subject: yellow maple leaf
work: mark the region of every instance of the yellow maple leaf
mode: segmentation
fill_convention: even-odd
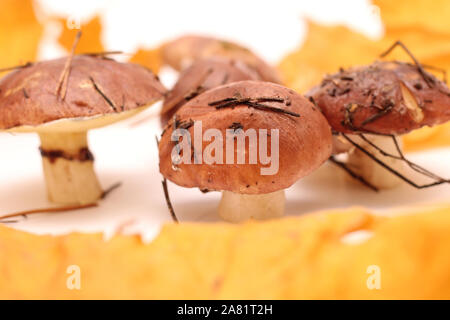
[[[440,33],[429,32],[419,28],[411,27],[409,28],[400,28],[391,30],[391,32],[384,37],[388,46],[398,40],[400,40],[409,50],[423,65],[436,67],[450,72],[450,35],[444,35]],[[411,58],[406,53],[403,49],[398,48],[385,58],[391,60],[398,60],[412,62]],[[442,73],[431,69],[427,70],[433,73],[440,78],[442,78]]]
[[[9,299],[225,299],[441,299],[450,298],[450,281],[448,274],[450,259],[448,252],[450,245],[450,205],[444,204],[403,210],[399,215],[375,216],[360,208],[333,210],[264,222],[248,222],[240,225],[218,224],[171,224],[164,227],[158,237],[150,244],[144,244],[135,236],[116,236],[106,243],[99,234],[73,234],[62,236],[40,236],[0,226],[0,299]],[[71,272],[70,266],[78,267],[81,290],[71,290],[67,285]],[[369,281],[375,269],[380,269],[380,290],[371,290]],[[364,237],[355,237],[355,231]]]
[[[450,2],[447,0],[435,0],[431,1],[427,0],[399,0],[395,1],[389,0],[374,0],[374,4],[380,8],[380,13],[388,35],[392,29],[407,27],[408,28],[412,27],[420,29],[427,32],[433,32],[447,34],[447,38],[450,33]],[[422,44],[426,46],[427,42]]]
[[[350,66],[369,63],[375,60],[377,56],[385,47],[384,42],[374,41],[343,26],[336,26],[330,27],[317,24],[311,21],[307,21],[308,29],[306,39],[300,48],[286,56],[279,65],[279,69],[283,75],[285,83],[290,87],[302,93],[319,83],[325,74],[337,72],[340,67],[346,68]]]
[[[346,68],[351,66],[367,64],[379,59],[380,54],[396,41],[400,39],[422,63],[450,70],[450,41],[444,35],[431,33],[418,29],[411,29],[405,30],[399,29],[392,31],[390,35],[378,40],[372,40],[343,26],[324,26],[308,21],[308,31],[305,41],[301,47],[284,58],[278,66],[287,85],[298,91],[303,92],[318,84],[325,74],[337,72],[340,67]],[[385,59],[394,60],[411,61],[410,57],[401,49],[395,49]]]
[[[33,8],[33,2],[29,0],[18,1],[14,0],[2,0],[0,3],[0,47],[3,48],[3,52],[0,56],[0,68],[4,68],[22,64],[29,61],[34,61],[36,58],[39,42],[43,32],[43,28],[36,18]]]
[[[438,126],[432,127],[424,127],[420,129],[414,131],[408,134],[403,137],[403,145],[405,151],[418,151],[431,148],[445,147],[450,145],[450,122]]]
[[[160,68],[162,64],[161,53],[159,48],[154,48],[156,49],[138,49],[130,59],[129,62],[140,64],[148,68],[154,72],[154,73],[158,73]]]
[[[84,24],[81,24],[80,28],[82,32],[82,36],[76,48],[75,53],[82,53],[103,52],[104,50],[101,39],[102,26],[100,17],[98,15],[92,19]],[[76,34],[80,30],[76,29],[70,29],[67,25],[67,21],[64,19],[60,19],[60,21],[63,25],[63,30],[61,34],[58,39],[58,42],[69,52],[72,48]]]

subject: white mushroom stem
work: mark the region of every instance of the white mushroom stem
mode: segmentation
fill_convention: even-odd
[[[86,204],[96,202],[102,195],[102,190],[93,168],[93,158],[88,148],[87,141],[87,132],[46,132],[39,134],[41,142],[41,152],[45,179],[48,193],[48,197],[51,202],[62,204]]]
[[[368,182],[379,189],[388,189],[396,187],[401,183],[401,179],[390,172],[385,168],[376,162],[360,150],[353,148],[348,154],[347,164],[350,169],[362,177]],[[349,135],[350,138],[367,151],[382,161],[391,168],[400,173],[404,172],[404,162],[400,160],[385,156],[381,152],[359,137],[355,135]],[[392,138],[384,136],[364,134],[364,136],[371,142],[386,153],[397,156],[399,155]],[[402,142],[398,141],[400,148]]]
[[[283,189],[272,193],[254,195],[242,194],[226,191],[222,191],[222,197],[219,206],[219,215],[223,220],[236,223],[251,219],[262,220],[280,217],[284,214],[285,202],[285,194]]]

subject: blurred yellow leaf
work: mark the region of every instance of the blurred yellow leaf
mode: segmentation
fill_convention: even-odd
[[[356,33],[343,26],[335,26],[331,27],[319,25],[311,21],[308,21],[308,32],[305,41],[301,47],[284,58],[279,65],[279,68],[286,84],[295,90],[302,93],[319,83],[325,74],[337,72],[340,67],[344,68],[355,65],[372,63],[386,46],[384,41],[373,41],[361,34]]]
[[[73,234],[62,236],[40,236],[0,226],[0,298],[81,299],[107,298],[148,299],[322,299],[441,299],[450,298],[450,279],[447,274],[450,267],[450,205],[406,209],[396,216],[375,216],[360,208],[334,210],[265,222],[250,222],[238,225],[224,224],[168,224],[151,244],[145,245],[135,236],[116,236],[106,243],[100,234]],[[69,290],[66,284],[71,274],[66,271],[71,265],[79,266],[81,290]],[[367,284],[371,274],[369,266],[379,267],[381,274],[381,290],[370,290]]]
[[[329,73],[337,72],[340,67],[346,68],[352,66],[371,63],[379,58],[379,55],[392,45],[397,40],[401,40],[422,63],[445,69],[450,71],[450,39],[440,34],[426,32],[420,29],[397,30],[392,31],[391,35],[376,41],[370,39],[343,26],[324,26],[308,21],[308,31],[305,41],[301,47],[284,58],[278,66],[287,85],[297,91],[303,93],[320,82],[323,76]],[[394,60],[411,61],[411,59],[402,49],[398,48],[391,53],[385,60]],[[441,73],[429,70],[441,77]]]
[[[85,24],[81,25],[82,36],[76,48],[75,53],[83,53],[100,52],[105,51],[101,41],[101,36],[102,28],[100,16],[96,16]],[[79,30],[75,29],[69,29],[67,26],[67,21],[64,19],[60,19],[63,25],[63,31],[59,37],[58,42],[69,52],[72,48],[74,41],[76,35]]]
[[[333,73],[338,71],[339,67],[345,68],[351,66],[371,63],[378,58],[380,54],[398,40],[403,42],[421,63],[442,69],[450,74],[450,34],[443,31],[450,31],[450,14],[447,19],[440,21],[440,13],[433,23],[434,17],[428,14],[437,10],[432,1],[414,1],[424,10],[421,17],[423,24],[415,24],[414,19],[416,12],[402,1],[377,1],[381,8],[382,17],[396,16],[397,10],[397,5],[402,8],[401,23],[393,18],[395,27],[386,26],[387,33],[382,39],[375,41],[369,39],[342,26],[321,26],[308,20],[308,31],[305,41],[301,47],[284,58],[278,66],[287,85],[297,91],[303,93],[320,82],[327,73]],[[412,132],[404,137],[406,150],[417,150],[430,147],[450,145],[450,126],[444,125]],[[396,48],[384,59],[391,60],[411,61],[410,57],[400,48]],[[428,70],[442,79],[444,74],[438,71],[430,69]],[[432,27],[422,27],[427,21]],[[437,26],[442,26],[441,32],[437,32]],[[427,11],[424,6],[434,7]],[[443,7],[444,13],[449,5]],[[422,138],[425,133],[428,139]],[[410,16],[408,11],[414,11]]]
[[[374,0],[374,4],[380,8],[380,13],[388,35],[392,29],[407,27],[419,28],[420,29],[427,32],[433,32],[447,34],[448,37],[450,33],[450,1],[446,0],[398,0],[394,1],[390,0]],[[426,47],[427,43],[426,42],[422,44]]]
[[[140,64],[148,68],[154,72],[154,73],[158,73],[160,68],[162,64],[161,53],[159,48],[154,48],[156,49],[140,49],[130,58],[129,62]]]
[[[393,30],[383,38],[387,41],[383,51],[391,44],[398,40],[402,41],[416,58],[423,64],[441,68],[450,73],[450,34],[446,35],[438,33],[429,32],[419,28],[411,27],[407,28],[401,28]],[[387,60],[399,60],[412,62],[409,56],[400,48],[396,48],[391,54],[386,57]],[[441,79],[443,74],[429,69],[429,71],[433,73]]]
[[[33,2],[30,0],[16,1],[18,0],[2,0],[0,3],[0,47],[4,50],[0,57],[0,68],[10,67],[30,61],[34,61],[36,58],[39,42],[43,32],[43,28],[37,20],[33,8]]]
[[[450,145],[450,122],[445,124],[433,127],[424,127],[420,129],[414,131],[404,136],[403,137],[404,151],[417,151],[429,148],[445,147]]]

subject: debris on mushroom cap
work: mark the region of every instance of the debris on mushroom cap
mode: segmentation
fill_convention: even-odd
[[[176,84],[166,97],[161,112],[161,117],[163,126],[169,121],[178,109],[188,101],[203,92],[212,88],[229,83],[245,80],[259,80],[258,74],[251,69],[244,63],[230,59],[217,57],[209,57],[211,58],[199,59],[181,73]]]
[[[423,120],[424,116],[423,112],[421,108],[418,104],[416,99],[411,91],[403,82],[404,81],[400,81],[400,87],[404,104],[407,107],[410,114],[413,119],[416,123],[421,123]]]
[[[257,81],[242,81],[221,86],[207,91],[189,101],[175,114],[175,119],[166,126],[159,143],[160,171],[168,179],[181,186],[212,190],[224,190],[246,194],[257,194],[274,192],[288,187],[320,166],[331,154],[331,130],[326,120],[318,109],[306,99],[292,90],[273,83]],[[227,164],[225,156],[227,150],[223,150],[223,164],[192,164],[180,163],[173,167],[171,155],[176,143],[170,139],[175,128],[183,128],[189,131],[191,137],[195,137],[196,120],[201,122],[203,132],[211,128],[218,129],[224,138],[223,146],[227,137],[226,130],[234,130],[236,137],[250,129],[260,133],[260,129],[267,129],[267,135],[271,134],[271,129],[278,129],[279,139],[277,144],[279,148],[278,153],[279,168],[274,175],[262,175],[259,169],[270,165],[262,165],[258,159],[257,164],[249,164],[248,159],[251,149],[247,138],[245,148],[246,159],[245,164]],[[192,138],[191,145],[195,152],[203,154],[206,147],[212,142],[201,140],[202,150],[196,150],[194,138]],[[267,139],[268,155],[272,155],[271,140],[270,135]],[[235,144],[234,152],[236,161],[237,148]],[[261,140],[257,137],[258,146]],[[237,143],[233,140],[232,145]],[[251,148],[256,148],[255,144]]]
[[[67,58],[38,62],[16,70],[8,74],[0,80],[0,129],[8,129],[21,126],[38,126],[56,120],[65,119],[88,118],[108,114],[119,114],[149,105],[162,98],[166,90],[151,71],[138,65],[126,63],[120,63],[108,58],[100,56],[76,55],[71,62],[65,95],[62,99],[55,91],[58,86],[58,80],[64,68]]]
[[[276,69],[270,66],[263,60],[248,49],[235,43],[215,38],[195,35],[187,35],[178,38],[165,44],[162,48],[162,53],[163,61],[177,70],[183,70],[196,60],[202,58],[216,56],[228,57],[236,60],[240,60],[256,71],[262,80],[277,83],[281,83],[281,79]]]
[[[426,80],[415,65],[398,61],[384,62],[377,61],[370,65],[352,68],[345,70],[341,69],[338,73],[325,77],[320,85],[312,89],[307,93],[322,111],[334,130],[345,133],[360,132],[368,132],[384,134],[402,134],[426,125],[431,126],[450,121],[450,91],[446,84],[427,72],[425,74]]]

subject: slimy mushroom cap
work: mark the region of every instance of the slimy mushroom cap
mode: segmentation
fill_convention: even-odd
[[[185,35],[167,43],[162,48],[162,53],[163,61],[177,70],[183,70],[197,60],[201,58],[217,56],[222,57],[227,57],[235,60],[239,60],[245,63],[257,72],[262,80],[277,83],[281,83],[281,79],[277,71],[263,60],[248,49],[238,44],[228,41],[205,36],[193,35]]]
[[[196,60],[191,66],[181,72],[177,82],[173,88],[166,97],[161,112],[162,121],[164,125],[171,119],[176,111],[184,104],[201,93],[215,87],[229,83],[245,80],[259,80],[258,74],[241,62],[230,59],[218,57],[207,58]]]
[[[306,99],[292,90],[273,83],[257,81],[240,81],[212,89],[192,99],[179,110],[174,118],[166,127],[159,142],[160,171],[168,179],[181,186],[246,194],[265,194],[287,188],[300,178],[306,176],[327,160],[331,152],[331,129],[319,109]],[[223,164],[191,164],[181,163],[174,166],[170,157],[176,142],[170,140],[174,128],[186,128],[194,138],[194,122],[201,120],[203,132],[211,128],[218,129],[224,138],[223,146],[227,138],[226,129],[233,129],[237,136],[250,129],[255,129],[257,136],[261,129],[266,129],[268,135],[273,134],[272,129],[278,130],[279,138],[276,142],[279,150],[277,155],[272,155],[271,136],[267,137],[268,155],[279,156],[279,169],[274,175],[262,175],[260,170],[263,166],[259,160],[256,164],[249,164],[248,155],[250,153],[248,139],[245,146],[246,160],[244,164],[227,164],[225,158],[226,150],[223,151]],[[202,153],[210,142],[202,141]],[[236,162],[236,140],[234,149]],[[257,107],[262,105],[268,108]]]
[[[0,130],[21,131],[81,131],[109,124],[132,115],[161,99],[166,91],[157,78],[151,71],[138,65],[126,63],[120,63],[108,58],[83,55],[75,55],[70,66],[65,97],[63,99],[56,93],[60,76],[64,68],[67,58],[38,62],[11,72],[0,80]]]
[[[375,61],[372,65],[350,68],[325,77],[320,85],[310,90],[307,94],[317,105],[322,111],[332,127],[335,131],[344,133],[363,132],[386,134],[403,134],[423,126],[431,126],[450,121],[450,90],[443,82],[424,70],[426,81],[416,65],[395,61],[387,62]]]
[[[93,168],[94,158],[88,147],[87,131],[131,116],[144,109],[163,97],[165,90],[155,75],[150,71],[138,65],[119,63],[105,57],[84,55],[77,55],[60,59],[45,61],[26,65],[8,74],[0,80],[0,129],[15,132],[38,132],[41,142],[40,149],[47,188],[48,197],[51,202],[74,205],[95,203],[104,194]]]

